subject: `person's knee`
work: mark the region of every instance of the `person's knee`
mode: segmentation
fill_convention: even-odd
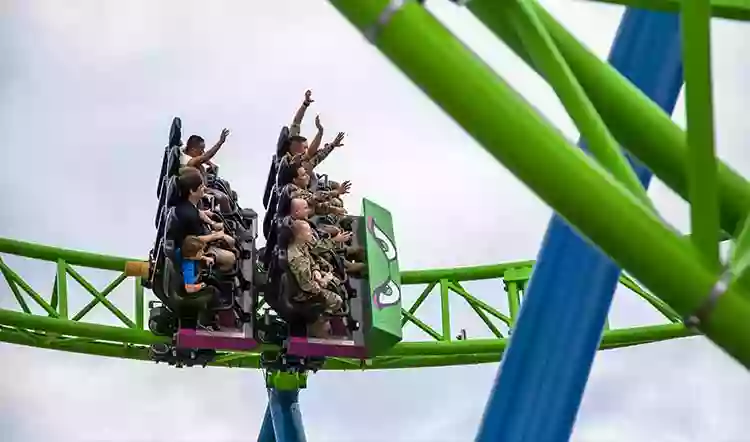
[[[215,249],[216,262],[217,266],[222,269],[229,269],[233,267],[235,263],[236,259],[235,255],[229,251],[221,249]]]
[[[341,309],[343,302],[342,298],[337,294],[331,291],[328,291],[325,296],[326,304],[326,310],[330,313],[334,312]]]

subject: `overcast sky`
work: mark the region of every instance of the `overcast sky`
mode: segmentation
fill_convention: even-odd
[[[346,202],[354,213],[364,195],[392,210],[403,269],[473,265],[534,258],[551,211],[462,131],[323,0],[228,1],[0,0],[0,129],[3,157],[0,184],[6,189],[0,216],[0,236],[117,255],[145,257],[154,237],[155,186],[171,117],[182,116],[186,134],[200,133],[211,143],[225,126],[233,132],[217,159],[244,205],[260,210],[263,187],[279,127],[289,122],[306,88],[312,88],[316,101],[302,130],[312,136],[314,113],[319,112],[330,138],[339,130],[347,131],[347,143],[320,167],[337,179],[351,179],[355,187]],[[0,344],[0,432],[5,442],[189,442],[238,442],[256,439],[267,399],[259,371],[212,368],[177,370],[165,365],[85,356]],[[740,442],[750,440],[750,379],[745,370],[700,337],[598,354],[573,439],[578,442],[699,442]],[[498,364],[477,366],[359,373],[318,373],[300,397],[309,441],[398,441],[462,442],[473,440]],[[749,128],[746,122],[750,59],[750,31],[740,24],[714,21],[714,70],[719,154],[746,176],[750,176]],[[430,9],[573,140],[578,134],[550,89],[468,13],[443,1],[432,1]],[[598,55],[606,57],[623,8],[565,0],[541,2]],[[631,294],[621,289],[610,317],[614,327],[660,323],[663,319]],[[687,206],[657,181],[650,192],[667,220],[687,232]],[[10,258],[6,261],[42,293],[49,294],[53,277],[52,265]],[[488,335],[466,307],[454,301],[453,329],[464,328],[474,337]],[[504,302],[499,282],[465,284],[474,295],[502,307]],[[112,295],[115,305],[132,312],[132,283]],[[79,309],[91,298],[71,284],[71,310]],[[109,272],[81,271],[102,288],[115,276]],[[427,322],[439,326],[435,298],[423,307]],[[98,306],[89,319],[116,325],[109,312]],[[14,308],[8,288],[0,288],[0,307]],[[684,104],[681,98],[674,119],[684,123]],[[425,339],[421,333],[407,328],[408,339]]]

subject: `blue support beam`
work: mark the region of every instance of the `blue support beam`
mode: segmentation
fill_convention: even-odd
[[[491,393],[476,440],[482,442],[563,442],[569,440],[585,387],[612,301],[620,270],[611,260],[581,237],[562,219],[555,215],[550,222],[522,307],[518,322]],[[609,58],[610,63],[666,111],[672,113],[683,82],[679,20],[678,15],[628,9],[624,15]],[[642,166],[635,164],[640,179],[646,186],[652,175]]]
[[[276,438],[274,433],[273,422],[270,407],[270,401],[267,405],[257,441],[258,442],[276,442]]]
[[[280,390],[272,388],[268,390],[269,398],[267,413],[270,412],[271,419],[276,442],[306,442],[305,433],[298,401],[299,390]],[[261,434],[263,432],[267,419],[264,417],[264,427],[261,428]]]

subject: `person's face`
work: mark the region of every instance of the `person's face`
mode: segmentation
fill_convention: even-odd
[[[300,226],[300,230],[301,238],[306,242],[312,242],[313,238],[312,231],[310,226],[308,223],[304,223],[304,224]]]
[[[297,171],[297,176],[295,179],[295,184],[300,187],[302,188],[306,188],[309,184],[310,178],[306,171],[304,167],[300,167]]]
[[[196,199],[200,199],[204,197],[206,188],[205,184],[201,184],[196,191],[195,190],[192,194]]]
[[[308,211],[308,206],[306,201],[301,199],[296,199],[292,201],[292,217],[295,219],[307,219],[309,210]]]
[[[294,155],[298,155],[303,153],[306,151],[308,147],[308,143],[305,141],[295,141],[291,143],[290,148],[290,152]]]
[[[201,142],[192,143],[185,153],[187,153],[192,156],[197,156],[202,155],[205,151],[205,141],[199,141]]]

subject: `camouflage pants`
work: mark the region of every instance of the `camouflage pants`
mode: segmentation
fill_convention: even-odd
[[[301,292],[294,299],[299,302],[304,302],[316,300],[322,300],[324,304],[324,312],[328,314],[332,314],[341,309],[343,302],[342,298],[338,294],[331,290],[323,288],[319,293],[311,293]]]
[[[308,325],[308,332],[309,336],[317,338],[326,339],[331,337],[331,329],[330,322],[327,315],[321,315],[314,321]],[[321,294],[325,300],[325,313],[332,314],[341,309],[343,301],[339,295],[330,290],[324,289]]]
[[[332,291],[327,289],[323,289],[321,294],[325,301],[325,312],[331,314],[332,314],[341,309],[343,302],[342,298],[339,295]]]

